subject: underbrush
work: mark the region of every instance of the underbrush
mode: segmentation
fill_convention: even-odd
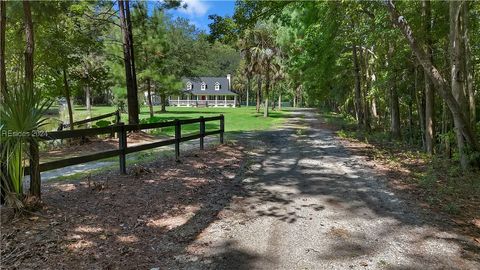
[[[475,169],[465,172],[460,168],[458,160],[454,154],[452,159],[441,156],[430,156],[422,152],[418,146],[401,141],[392,140],[389,134],[383,131],[376,131],[366,132],[358,129],[354,119],[340,114],[328,113],[322,113],[323,119],[336,130],[337,136],[346,139],[351,139],[369,144],[374,147],[366,149],[365,153],[374,160],[386,165],[392,172],[390,177],[409,186],[410,192],[416,195],[420,201],[427,203],[430,207],[462,219],[467,222],[480,217],[478,210],[480,203],[480,170]]]

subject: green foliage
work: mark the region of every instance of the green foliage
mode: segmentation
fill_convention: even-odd
[[[32,92],[26,91],[22,88],[10,88],[0,107],[0,142],[2,146],[1,159],[7,163],[7,170],[6,175],[2,175],[2,187],[13,194],[20,200],[23,193],[24,158],[28,155],[28,148],[31,132],[38,130],[45,124],[44,114],[52,104],[51,102],[42,98],[39,91]],[[35,141],[35,135],[31,138]]]
[[[224,44],[228,44],[234,46],[235,46],[238,38],[238,27],[232,18],[227,16],[223,17],[216,15],[209,15],[208,18],[214,22],[209,24],[210,31],[210,35],[208,37],[209,42],[214,43],[218,41]]]
[[[459,206],[452,202],[449,202],[449,203],[443,206],[443,210],[450,214],[455,215],[457,215],[461,213]]]
[[[102,127],[106,127],[111,125],[111,122],[106,120],[101,120],[96,122],[95,121],[94,127],[100,128]]]

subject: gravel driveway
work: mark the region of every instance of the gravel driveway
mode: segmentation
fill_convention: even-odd
[[[176,256],[176,267],[191,269],[480,269],[478,249],[468,239],[436,226],[438,218],[401,199],[389,190],[385,182],[362,157],[353,155],[336,140],[332,132],[321,128],[315,112],[310,110],[296,111],[294,116],[282,130],[251,134],[242,137],[257,148],[251,153],[253,161],[248,172],[243,175],[241,180],[246,188],[245,194],[237,197],[219,214],[219,219],[212,223],[197,237],[196,244],[205,245],[204,249],[189,251],[183,256]]]

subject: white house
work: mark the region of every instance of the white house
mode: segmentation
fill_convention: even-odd
[[[237,94],[231,91],[231,77],[229,73],[226,77],[201,77],[183,78],[184,88],[181,95],[171,96],[168,97],[168,102],[170,106],[199,107],[237,107]]]

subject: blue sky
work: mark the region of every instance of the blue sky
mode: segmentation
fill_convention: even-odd
[[[222,16],[228,15],[232,16],[234,12],[235,1],[233,0],[228,1],[214,0],[184,0],[182,1],[188,4],[186,9],[181,8],[174,10],[170,10],[167,12],[174,17],[181,17],[189,19],[191,23],[197,26],[198,28],[209,32],[208,24],[212,21],[208,19],[208,15],[215,14]]]

